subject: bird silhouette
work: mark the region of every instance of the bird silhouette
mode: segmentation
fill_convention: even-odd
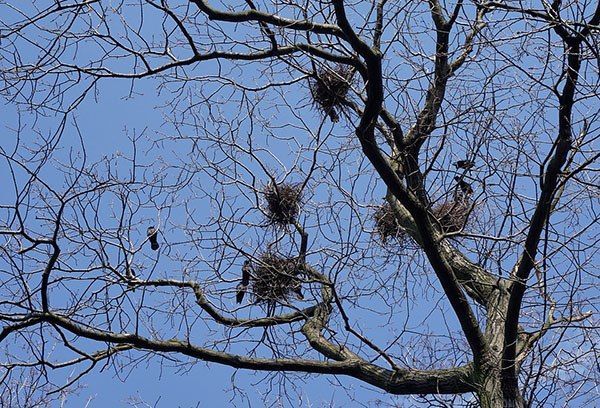
[[[131,282],[134,281],[137,279],[135,272],[132,268],[128,267],[126,270],[126,276],[128,289],[135,291],[135,285]]]
[[[466,160],[460,160],[454,163],[454,166],[460,169],[463,169],[468,170],[474,167],[475,166],[475,162],[474,161],[465,159]]]
[[[236,302],[239,304],[242,302],[248,287],[250,279],[252,267],[251,266],[250,260],[246,260],[242,267],[242,280],[237,286]]]
[[[327,113],[328,113],[329,116],[332,122],[335,123],[339,122],[339,116],[335,109],[336,108],[330,107]]]
[[[299,280],[292,290],[296,295],[299,300],[304,300],[304,296],[302,292],[301,285],[300,281]]]
[[[473,194],[473,189],[469,183],[465,182],[462,178],[463,177],[455,176],[454,178],[457,182],[457,184],[463,194],[466,196]]]
[[[149,239],[151,245],[151,249],[155,251],[159,249],[159,245],[157,239],[157,231],[155,227],[154,226],[150,226],[147,230],[147,235]]]

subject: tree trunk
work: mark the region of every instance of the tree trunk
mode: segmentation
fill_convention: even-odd
[[[501,285],[489,294],[487,315],[486,336],[489,346],[489,350],[478,371],[476,392],[481,408],[524,408],[525,405],[518,387],[518,380],[502,381],[502,372],[501,372],[505,322],[509,296],[509,291],[507,287]]]
[[[481,408],[524,408],[525,406],[524,402],[521,396],[521,392],[518,388],[507,390],[506,385],[503,387],[499,368],[488,371],[487,374],[483,376],[481,384],[478,388],[477,394]]]

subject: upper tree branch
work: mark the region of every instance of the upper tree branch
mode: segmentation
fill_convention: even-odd
[[[429,203],[425,189],[424,178],[419,167],[419,157],[421,148],[427,139],[435,129],[436,120],[445,96],[448,81],[452,75],[464,62],[472,50],[474,39],[483,27],[482,20],[486,10],[482,8],[478,8],[477,16],[472,31],[467,37],[463,46],[464,50],[454,62],[450,63],[449,58],[450,33],[463,2],[458,2],[452,16],[448,21],[445,17],[443,9],[437,0],[429,0],[431,15],[435,26],[436,34],[436,43],[433,79],[426,93],[425,104],[417,116],[416,122],[407,133],[406,138],[397,145],[403,158],[404,172],[409,189],[413,190],[424,204]]]
[[[293,30],[304,31],[308,31],[318,34],[332,35],[344,39],[345,35],[341,29],[335,25],[325,24],[320,24],[305,20],[293,20],[277,16],[273,14],[259,11],[254,8],[241,12],[225,12],[212,7],[207,1],[199,0],[189,0],[197,6],[200,11],[207,15],[209,19],[213,20],[238,23],[255,21]]]
[[[338,24],[344,31],[350,43],[355,51],[364,58],[367,68],[367,77],[363,78],[366,85],[367,97],[365,108],[356,132],[364,153],[377,171],[392,193],[409,212],[415,221],[423,242],[423,248],[432,266],[457,317],[473,353],[476,363],[481,359],[486,348],[484,339],[476,318],[458,282],[450,265],[440,251],[439,243],[442,239],[440,233],[436,231],[429,219],[428,211],[414,194],[404,188],[397,175],[382,154],[376,142],[374,130],[383,102],[383,83],[381,57],[380,51],[369,48],[354,32],[347,19],[342,0],[333,1]]]
[[[583,38],[579,36],[575,37],[568,36],[562,30],[556,30],[564,43],[567,62],[565,70],[563,74],[565,81],[562,92],[559,96],[559,109],[558,134],[553,147],[554,152],[548,164],[541,183],[541,194],[532,217],[522,253],[515,268],[514,279],[509,300],[505,326],[504,349],[502,363],[503,379],[507,392],[517,389],[517,371],[516,362],[519,318],[522,301],[526,288],[526,284],[534,265],[542,232],[550,215],[560,176],[571,149],[573,140],[571,120],[573,106],[581,61],[580,47]],[[600,18],[600,6],[591,20]]]
[[[200,62],[220,59],[246,61],[256,61],[288,55],[301,51],[311,55],[319,57],[329,61],[355,66],[357,62],[352,58],[333,54],[315,46],[307,44],[297,44],[289,46],[274,48],[247,53],[230,52],[222,51],[215,51],[203,54],[198,54],[186,59],[175,61],[153,68],[148,65],[145,72],[123,73],[112,71],[104,67],[95,68],[87,67],[82,67],[71,64],[62,64],[63,67],[68,68],[76,72],[81,72],[94,77],[101,78],[121,78],[134,79],[147,77],[180,67],[188,66]]]
[[[305,309],[282,315],[278,315],[252,319],[240,319],[228,317],[223,315],[211,305],[204,295],[200,286],[197,282],[191,281],[181,281],[166,279],[157,279],[159,280],[139,281],[131,282],[136,286],[161,287],[171,287],[188,288],[192,290],[195,296],[197,304],[212,317],[215,322],[230,327],[266,327],[284,324],[288,324],[306,319],[314,314],[317,307],[311,306]]]

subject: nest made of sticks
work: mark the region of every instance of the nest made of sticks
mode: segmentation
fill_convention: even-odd
[[[271,223],[282,225],[294,223],[300,211],[302,200],[301,184],[279,183],[281,184],[268,183],[263,192],[266,204],[266,216]]]
[[[471,200],[465,199],[452,199],[450,200],[441,202],[433,206],[431,211],[440,224],[444,233],[454,233],[460,231],[469,224],[472,208],[472,204]],[[386,202],[377,209],[373,216],[375,223],[375,232],[380,238],[383,245],[387,244],[390,240],[394,240],[399,243],[403,243],[408,237],[406,230],[402,227],[389,203]]]
[[[454,199],[446,201],[437,204],[432,207],[431,211],[439,222],[444,233],[453,233],[462,230],[468,223],[472,205],[471,201],[467,199],[459,199],[457,200]]]
[[[290,293],[300,293],[301,283],[299,276],[302,274],[302,265],[297,257],[284,257],[275,253],[267,252],[260,256],[253,266],[252,291],[258,303],[264,302],[269,303],[288,299]]]
[[[310,88],[314,103],[314,105],[328,115],[334,123],[339,122],[339,113],[344,107],[344,101],[352,85],[353,76],[355,71],[352,67],[345,65],[340,64],[333,66],[326,66],[318,70],[310,81]]]
[[[404,240],[407,236],[406,232],[400,224],[389,203],[386,202],[377,209],[374,214],[375,226],[375,231],[379,236],[383,244],[387,244],[388,240],[393,239],[399,242]]]

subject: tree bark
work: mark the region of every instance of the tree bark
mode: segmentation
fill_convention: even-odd
[[[493,374],[487,376],[476,393],[479,400],[480,408],[524,408],[524,402],[520,396],[521,394],[518,389],[505,392],[501,384],[500,370],[496,369]],[[518,397],[515,400],[512,396],[516,396]]]

